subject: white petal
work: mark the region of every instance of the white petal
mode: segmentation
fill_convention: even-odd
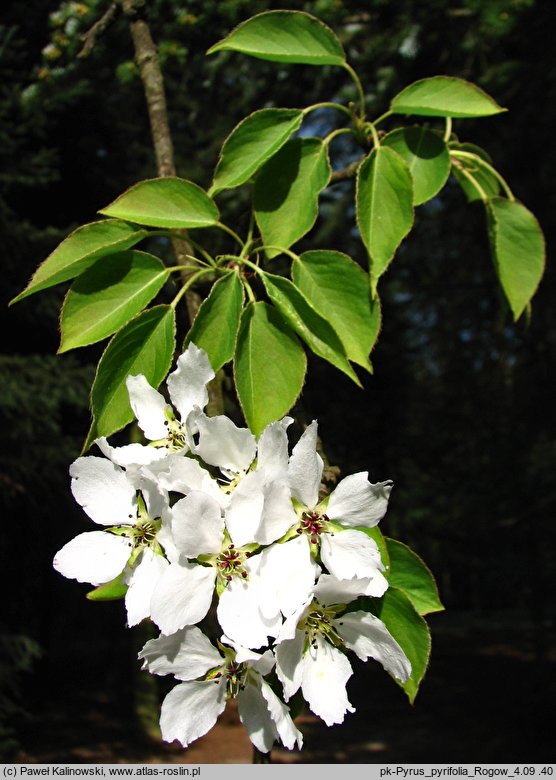
[[[297,691],[301,685],[303,676],[303,653],[306,635],[304,631],[300,630],[296,630],[294,638],[280,643],[276,648],[276,673],[283,687],[285,700],[288,701]]]
[[[205,675],[208,671],[222,665],[224,659],[198,627],[187,627],[169,636],[161,636],[147,642],[137,656],[144,660],[143,668],[148,670],[153,674],[162,675],[173,674],[178,680],[189,681],[194,680]]]
[[[314,595],[320,604],[324,606],[335,604],[348,604],[356,598],[363,595],[374,596],[381,596],[388,589],[388,583],[384,577],[379,573],[371,579],[366,578],[360,579],[356,578],[352,579],[339,579],[332,575],[322,574],[319,579],[314,589]]]
[[[194,407],[204,408],[209,400],[206,385],[215,375],[206,352],[190,343],[185,351],[177,360],[177,368],[167,377],[167,386],[172,403],[179,412],[183,422]]]
[[[125,603],[127,614],[127,623],[130,627],[135,625],[145,618],[150,617],[150,603],[152,594],[161,576],[169,565],[166,559],[149,549],[144,549],[133,569],[128,585],[128,590],[125,597]]]
[[[102,453],[114,463],[125,468],[132,466],[148,465],[156,461],[166,458],[166,450],[152,446],[135,443],[119,447],[112,447],[104,436],[94,441],[102,452]]]
[[[144,375],[130,376],[126,377],[126,384],[129,396],[130,404],[135,415],[139,426],[143,431],[147,439],[154,440],[162,439],[167,436],[166,416],[165,411],[169,406],[163,396],[149,384]]]
[[[226,512],[226,526],[233,542],[238,547],[254,542],[260,525],[265,500],[263,489],[262,476],[255,471],[246,475],[231,494],[229,506]]]
[[[267,650],[262,653],[244,647],[223,634],[221,639],[222,643],[226,644],[233,648],[236,654],[235,659],[237,663],[247,663],[256,671],[262,675],[268,674],[273,668],[275,663],[275,659],[271,650]]]
[[[169,743],[176,739],[186,748],[191,742],[207,733],[212,727],[225,707],[226,699],[225,677],[219,682],[210,681],[194,682],[185,682],[178,685],[167,695],[162,704],[161,711],[160,725],[163,739]]]
[[[305,603],[312,592],[316,577],[320,570],[313,562],[311,558],[309,542],[305,536],[300,536],[282,544],[274,544],[262,551],[259,573],[260,581],[260,602],[263,613],[268,616],[275,614],[279,611],[286,617],[294,613]]]
[[[227,497],[216,482],[205,469],[201,467],[197,461],[190,457],[186,457],[182,452],[169,454],[164,461],[151,465],[149,470],[156,478],[159,484],[164,490],[182,493],[186,495],[195,490],[201,491],[211,496],[222,506],[228,503]]]
[[[178,563],[180,559],[180,553],[175,544],[171,528],[171,511],[168,507],[163,513],[161,527],[156,535],[156,540],[163,548],[166,558],[172,563]]]
[[[219,505],[209,496],[199,491],[194,491],[179,501],[171,508],[172,519],[171,524],[173,538],[177,549],[187,557],[194,558],[201,554],[220,553],[224,536],[224,524]]]
[[[286,484],[277,482],[265,483],[263,474],[257,470],[247,474],[231,494],[229,507],[226,513],[226,524],[233,542],[238,547],[254,542],[267,545],[284,535],[297,520],[292,504],[289,490]]]
[[[259,590],[258,579],[254,577],[246,581],[241,581],[236,577],[227,585],[219,600],[217,610],[217,619],[224,633],[234,641],[246,648],[257,648],[268,644],[268,636],[275,636],[279,629],[281,622],[280,615],[275,615],[265,619],[259,607]]]
[[[407,680],[411,673],[411,665],[404,652],[395,639],[391,635],[382,621],[372,614],[360,611],[356,611],[345,615],[333,622],[336,629],[341,636],[346,647],[354,651],[361,660],[365,661],[370,657],[380,662],[386,671],[403,682]]]
[[[273,481],[265,484],[263,489],[264,503],[259,527],[255,536],[255,541],[264,545],[270,544],[284,535],[297,521],[297,516],[293,508],[290,491],[286,483]]]
[[[343,722],[346,712],[355,712],[347,697],[346,684],[352,673],[352,668],[346,656],[323,639],[319,637],[316,641],[316,648],[310,647],[303,657],[303,671],[302,692],[311,710],[325,721],[328,726]]]
[[[392,481],[372,484],[368,481],[368,472],[361,472],[344,478],[337,486],[331,495],[326,509],[326,513],[330,519],[336,519],[347,525],[363,525],[369,527],[376,525],[385,514],[387,509],[388,500],[392,487]]]
[[[293,449],[288,468],[288,480],[293,496],[306,506],[312,508],[317,504],[319,490],[323,469],[323,462],[321,456],[316,452],[317,434],[317,422],[313,421],[307,428]]]
[[[136,491],[123,470],[106,459],[93,456],[79,458],[70,465],[70,474],[72,478],[71,490],[75,498],[90,518],[99,525],[111,525],[134,524],[137,512],[135,495]]]
[[[273,480],[286,480],[288,461],[288,444],[287,429],[294,419],[289,417],[285,417],[281,420],[270,424],[264,429],[259,438],[257,454],[257,471],[262,472],[266,481]]]
[[[249,658],[249,662],[252,668],[257,671],[260,675],[264,676],[270,673],[270,671],[275,667],[275,657],[272,651],[270,649],[261,654],[251,651],[251,658]],[[240,652],[236,653],[236,658],[240,663],[243,656],[247,661],[247,653],[250,652],[246,649],[241,649]],[[254,658],[253,656],[259,656]]]
[[[297,742],[297,748],[302,749],[303,737],[300,731],[295,727],[288,708],[276,695],[265,681],[261,679],[261,693],[267,703],[268,709],[277,729],[280,738],[284,746],[292,751]]]
[[[151,599],[151,618],[158,626],[163,634],[171,634],[186,626],[196,624],[205,617],[211,603],[216,573],[215,568],[191,564],[183,565],[172,563],[166,570],[158,582]]]
[[[80,534],[69,542],[56,553],[53,562],[54,569],[66,577],[95,585],[99,585],[110,581],[119,575],[124,569],[132,551],[132,545],[129,539],[102,531],[93,531]]]
[[[269,711],[267,704],[261,693],[261,679],[259,675],[249,675],[244,688],[238,696],[238,710],[240,718],[248,733],[251,741],[259,751],[266,753],[270,752],[275,742],[279,737],[278,731]]]
[[[193,449],[205,462],[223,469],[239,473],[245,471],[251,464],[256,454],[256,440],[252,433],[246,428],[239,428],[227,417],[222,415],[208,418],[205,414],[195,416],[196,425],[199,433],[199,444]]]
[[[380,583],[379,588],[386,582],[384,577],[379,570],[383,568],[378,547],[375,541],[362,532],[353,529],[342,531],[337,531],[332,534],[327,533],[322,534],[320,550],[322,560],[330,573],[340,579],[366,578],[371,579],[377,578],[377,584]],[[380,595],[387,589],[387,582],[386,586]]]
[[[297,610],[285,619],[276,638],[276,644],[295,638],[298,624],[303,620],[306,615],[313,600],[312,594]]]
[[[160,518],[169,508],[169,502],[167,492],[161,488],[160,484],[147,476],[140,470],[139,477],[136,484],[141,491],[145,502],[148,515],[151,519]]]

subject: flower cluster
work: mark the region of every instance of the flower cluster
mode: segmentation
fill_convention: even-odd
[[[353,671],[347,654],[351,651],[362,660],[373,658],[398,679],[405,682],[411,673],[409,661],[382,621],[354,603],[361,596],[380,597],[388,587],[378,546],[366,530],[376,525],[386,512],[391,482],[370,484],[367,472],[347,476],[324,501],[318,498],[324,463],[317,451],[317,423],[309,425],[289,455],[287,429],[293,421],[288,417],[268,425],[257,440],[247,428],[239,428],[226,416],[209,417],[203,412],[208,400],[206,385],[214,375],[206,353],[190,343],[166,382],[172,405],[141,376],[127,377],[130,404],[149,444],[113,447],[102,437],[96,443],[105,457],[79,457],[70,467],[72,493],[89,517],[103,529],[83,532],[56,554],[53,567],[65,576],[98,586],[114,581],[124,583],[128,626],[150,617],[162,633],[146,644],[139,654],[145,668],[155,675],[173,675],[179,682],[162,703],[161,728],[164,739],[187,745],[211,729],[229,697],[237,697],[239,714],[255,747],[267,753],[277,739],[290,749],[303,743],[286,703],[300,690],[311,710],[329,725],[342,722],[346,712],[353,712],[345,687]],[[199,626],[214,602],[220,635],[216,648]]]

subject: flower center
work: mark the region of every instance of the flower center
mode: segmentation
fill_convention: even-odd
[[[160,527],[160,522],[147,517],[147,518],[138,520],[137,524],[132,529],[132,534],[134,546],[149,546],[155,541],[156,535]]]
[[[227,698],[235,697],[244,689],[249,671],[247,663],[238,663],[235,658],[230,658],[229,649],[225,648],[226,655],[229,657],[225,664],[209,673],[205,679],[209,679],[219,683],[224,676],[226,684],[226,692]]]
[[[248,574],[244,566],[248,555],[241,550],[236,550],[234,545],[230,544],[227,548],[223,549],[216,559],[216,565],[219,579],[225,584],[231,581],[234,576],[238,576],[246,580]]]
[[[227,694],[228,696],[235,697],[244,689],[248,670],[247,664],[242,664],[232,661],[225,668]]]
[[[164,424],[167,429],[167,437],[158,442],[154,442],[155,446],[162,446],[172,451],[179,451],[185,448],[189,449],[187,441],[186,429],[185,426],[173,417],[166,420]]]
[[[317,544],[318,538],[326,529],[326,524],[330,521],[326,514],[321,515],[313,511],[304,511],[301,516],[299,526],[296,531],[297,534],[304,534],[308,536],[312,544]]]
[[[319,636],[329,640],[333,645],[338,646],[342,645],[342,641],[332,624],[338,610],[336,606],[324,607],[315,600],[313,600],[308,613],[304,619],[299,623],[298,628],[304,631],[306,635],[306,642],[307,646],[316,647],[316,641]],[[342,609],[343,605],[338,608]]]

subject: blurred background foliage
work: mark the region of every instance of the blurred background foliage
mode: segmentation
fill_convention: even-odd
[[[251,111],[268,106],[300,106],[334,97],[351,100],[353,89],[341,69],[278,65],[227,54],[205,58],[205,50],[242,20],[268,8],[302,9],[319,16],[337,31],[368,95],[369,116],[378,116],[403,85],[437,73],[459,76],[479,84],[510,112],[490,119],[453,122],[457,135],[485,147],[519,198],[537,215],[547,238],[549,263],[529,320],[514,325],[499,294],[490,261],[481,205],[468,205],[453,180],[433,202],[417,209],[416,226],[381,283],[384,327],[373,357],[375,372],[361,392],[322,362],[312,360],[302,402],[306,415],[318,418],[329,459],[345,472],[369,469],[372,480],[393,479],[396,486],[382,531],[409,543],[431,565],[450,613],[483,616],[506,614],[532,627],[538,657],[547,652],[546,638],[554,626],[554,531],[556,446],[554,372],[556,344],[555,271],[550,259],[554,243],[556,70],[552,33],[554,10],[551,0],[384,0],[269,3],[250,0],[149,0],[146,11],[162,60],[178,174],[208,187],[219,148],[232,127]],[[99,351],[96,346],[57,358],[57,318],[63,290],[48,291],[7,310],[7,301],[21,290],[37,265],[72,228],[95,219],[95,213],[128,186],[155,173],[146,109],[126,20],[118,13],[86,57],[79,57],[82,36],[109,8],[109,0],[9,2],[3,5],[0,22],[0,232],[3,275],[0,315],[4,337],[0,357],[1,503],[5,530],[1,561],[4,633],[0,663],[0,745],[14,747],[18,722],[14,709],[25,699],[30,710],[41,691],[22,674],[35,657],[35,679],[80,650],[85,660],[122,648],[123,613],[118,605],[83,604],[84,587],[60,580],[50,569],[53,552],[88,524],[69,495],[68,465],[78,454],[88,425],[87,396]],[[330,247],[365,261],[344,193],[353,185],[344,182],[322,201],[322,216],[303,247]],[[354,159],[354,150],[340,139],[335,143],[337,168]],[[241,193],[223,193],[222,206],[242,214]],[[124,667],[112,659],[109,673],[115,678]],[[325,113],[314,118],[326,126],[333,120]]]

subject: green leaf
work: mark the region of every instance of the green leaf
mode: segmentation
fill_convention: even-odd
[[[207,227],[218,222],[219,213],[216,205],[205,191],[194,183],[175,177],[165,177],[142,181],[126,191],[99,213],[148,226],[171,229],[183,229]]]
[[[292,265],[292,277],[295,284],[311,305],[324,319],[328,321],[342,342],[347,358],[366,369],[371,370],[368,357],[378,336],[381,321],[379,300],[371,298],[368,274],[348,256],[339,252],[323,250],[304,252]]]
[[[507,111],[498,105],[495,100],[477,86],[459,78],[444,76],[437,76],[420,80],[403,89],[391,102],[390,111],[397,114],[459,118],[488,116]]]
[[[93,601],[103,601],[118,600],[124,598],[129,587],[125,583],[125,572],[123,572],[112,580],[97,587],[86,594],[86,599]]]
[[[214,176],[213,184],[209,192],[212,196],[225,189],[237,187],[249,180],[267,160],[271,158],[301,126],[303,115],[302,110],[292,109],[270,109],[257,111],[240,122],[224,142]]]
[[[303,295],[291,281],[281,276],[264,273],[262,279],[269,298],[289,325],[305,342],[314,353],[326,360],[350,377],[361,388],[361,383],[348,361],[340,339],[331,326],[308,302]]]
[[[268,61],[314,65],[345,65],[345,54],[340,42],[332,30],[315,17],[303,12],[278,10],[261,13],[251,18],[239,25],[225,38],[210,48],[206,54],[227,50],[234,51]]]
[[[244,297],[242,285],[236,273],[231,273],[215,283],[209,295],[202,304],[184,342],[184,349],[191,342],[207,352],[214,371],[218,371],[222,366],[233,358],[243,302]]]
[[[450,172],[450,160],[446,144],[438,134],[423,127],[416,127],[398,128],[391,132],[382,140],[382,144],[396,151],[407,162],[413,181],[413,205],[419,205],[433,198],[444,187]]]
[[[62,353],[74,348],[91,344],[110,336],[142,310],[155,296],[168,278],[169,271],[157,257],[141,251],[130,250],[109,255],[89,269],[74,282],[65,299],[61,315],[61,343],[58,352]]]
[[[412,666],[412,674],[405,684],[394,678],[397,684],[404,689],[411,703],[415,700],[421,682],[427,669],[431,646],[430,632],[425,621],[416,611],[411,602],[403,592],[394,587],[390,587],[381,599],[368,599],[370,611],[382,620],[391,634],[403,649]]]
[[[491,249],[497,274],[516,321],[521,315],[535,293],[543,274],[545,263],[545,245],[542,231],[534,215],[521,203],[500,198],[492,198],[487,203],[487,213],[490,225]]]
[[[408,166],[398,153],[387,147],[381,146],[374,149],[358,169],[356,202],[357,222],[362,238],[370,257],[371,284],[374,294],[378,279],[386,269],[401,242],[411,229],[413,222],[413,202],[412,181]]]
[[[386,537],[385,541],[388,549],[390,564],[390,574],[389,579],[390,585],[402,591],[411,602],[418,613],[424,615],[434,612],[442,611],[444,607],[440,601],[437,587],[433,575],[420,557],[404,544],[395,540]]]
[[[165,377],[170,367],[175,346],[175,319],[173,307],[167,305],[158,305],[141,313],[125,326],[112,338],[100,360],[91,393],[91,401],[93,421],[84,449],[88,448],[96,438],[113,434],[135,418],[130,405],[125,381],[128,375],[143,374],[151,385],[156,388]]]
[[[118,220],[104,220],[85,225],[72,232],[49,256],[38,268],[27,287],[10,302],[14,303],[32,294],[78,276],[97,261],[102,256],[126,249],[136,244],[146,236],[148,232]]]
[[[321,139],[313,138],[295,138],[287,142],[264,166],[256,179],[254,191],[254,205],[255,215],[265,244],[288,248],[307,233],[313,227],[318,215],[318,202],[319,194],[328,184],[331,174],[327,148]],[[269,259],[280,254],[279,250],[265,250]]]
[[[283,417],[291,408],[300,394],[306,371],[306,356],[297,338],[272,307],[262,301],[248,304],[243,313],[239,330],[234,365],[235,384],[243,412],[249,427],[257,437],[268,424]]]
[[[465,196],[469,202],[484,200],[484,195],[488,198],[497,196],[500,191],[500,184],[495,175],[471,159],[455,157],[452,161],[452,171]],[[492,165],[492,160],[487,152],[474,144],[450,142],[450,150],[461,151],[473,154]]]

